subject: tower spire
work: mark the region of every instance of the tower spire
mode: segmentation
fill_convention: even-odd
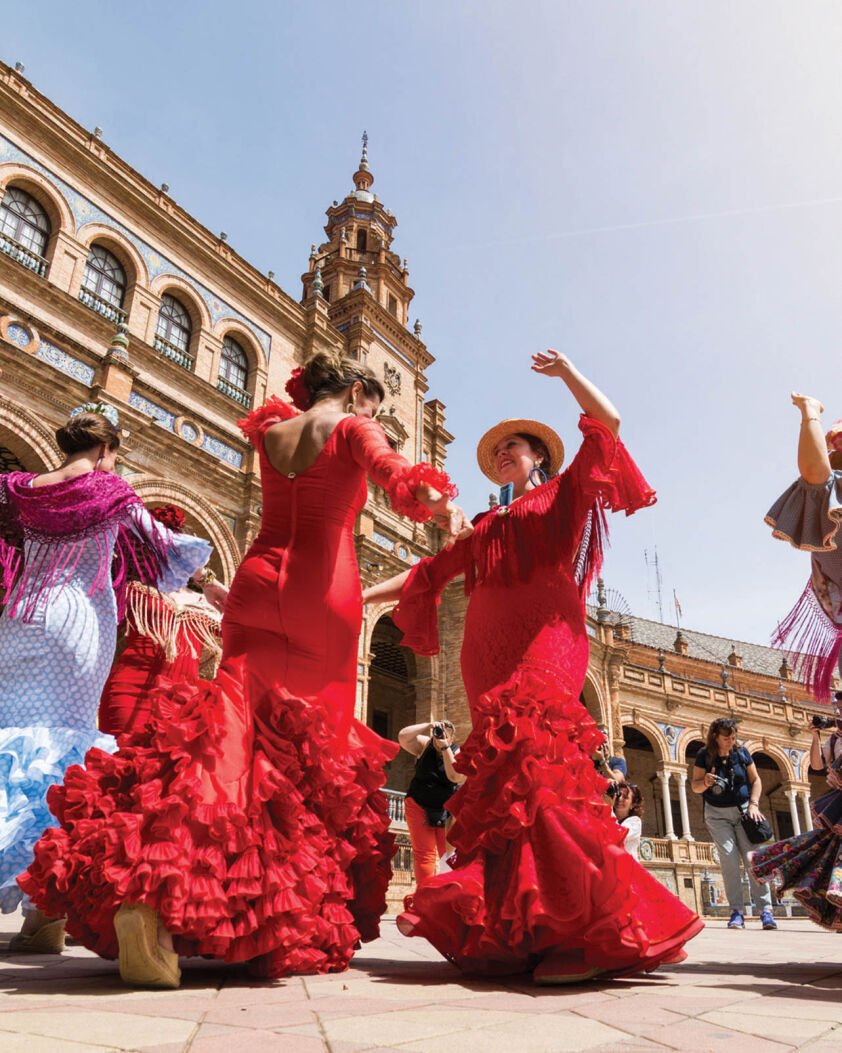
[[[353,180],[356,190],[356,196],[362,200],[372,201],[374,199],[370,189],[374,181],[374,177],[371,173],[369,166],[367,152],[369,138],[366,129],[362,134],[362,148],[360,161],[358,169],[354,175]]]

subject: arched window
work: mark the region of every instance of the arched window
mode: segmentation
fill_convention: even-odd
[[[80,300],[97,312],[113,321],[119,321],[125,319],[125,313],[122,309],[126,286],[126,274],[115,256],[102,246],[95,244],[91,248],[85,267],[80,295]]]
[[[243,349],[237,341],[227,335],[224,339],[217,384],[218,388],[225,394],[246,406],[251,406],[251,397],[247,394],[248,372],[248,359]]]
[[[162,302],[157,321],[155,342],[157,350],[186,368],[192,368],[193,360],[189,353],[189,349],[192,327],[190,317],[181,303],[173,296],[165,294],[162,298]]]
[[[50,223],[46,213],[39,203],[29,194],[17,187],[8,187],[0,205],[0,249],[30,269],[43,276],[46,272],[47,263],[44,258],[51,231]]]

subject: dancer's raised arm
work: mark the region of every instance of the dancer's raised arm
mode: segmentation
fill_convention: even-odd
[[[590,381],[578,371],[567,356],[552,349],[534,354],[532,370],[542,375],[558,377],[562,379],[585,414],[606,426],[616,438],[619,432],[621,420],[618,411],[607,397]]]
[[[801,422],[798,445],[798,467],[801,477],[809,484],[823,484],[832,472],[821,416],[824,410],[823,404],[817,398],[793,392],[791,396],[792,402],[801,412]]]

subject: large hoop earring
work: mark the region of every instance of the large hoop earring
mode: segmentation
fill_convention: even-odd
[[[349,414],[354,414],[357,407],[355,401],[350,401],[345,408],[345,412]]]
[[[537,486],[542,485],[548,481],[548,477],[545,471],[541,467],[540,465],[536,465],[529,471],[529,480],[533,486]],[[537,474],[538,478],[537,483],[533,476]]]

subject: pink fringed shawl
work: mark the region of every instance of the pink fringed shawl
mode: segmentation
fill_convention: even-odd
[[[73,479],[36,488],[32,486],[33,473],[13,472],[0,477],[0,509],[5,519],[0,548],[0,564],[6,616],[25,622],[32,621],[39,602],[48,590],[65,587],[76,570],[90,540],[99,549],[99,567],[88,594],[113,586],[117,597],[119,617],[124,616],[126,583],[132,570],[143,581],[155,583],[168,559],[165,531],[144,537],[140,546],[128,527],[130,510],[144,508],[140,498],[124,479],[110,473],[94,471]]]

